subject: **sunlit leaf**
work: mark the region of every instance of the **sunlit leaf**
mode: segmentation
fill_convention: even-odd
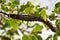
[[[19,25],[21,25],[22,21],[13,19],[8,20],[4,19],[3,22],[4,20],[5,24],[9,24],[7,25],[13,28],[13,30],[17,30]]]
[[[32,40],[31,36],[27,35],[23,35],[22,40]]]
[[[46,10],[44,8],[40,11],[39,15],[40,13],[40,15],[44,20],[45,22],[46,20]]]
[[[34,9],[29,7],[28,6],[25,10],[26,13],[29,14],[34,14]]]
[[[33,33],[37,32],[41,32],[41,31],[43,27],[44,26],[42,26],[37,23],[33,26],[35,27],[32,32],[35,32]]]
[[[21,21],[13,19],[12,18],[9,22],[11,26],[12,26],[14,30],[17,30],[19,25],[21,22]]]
[[[14,2],[16,0],[11,0],[9,1]]]

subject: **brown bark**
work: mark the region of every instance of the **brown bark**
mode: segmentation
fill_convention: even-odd
[[[56,30],[56,29],[48,20],[44,21],[40,16],[28,15],[23,15],[11,14],[7,14],[1,11],[0,12],[1,13],[2,13],[9,16],[9,17],[20,20],[27,21],[39,21],[45,23],[47,26],[48,24],[48,26],[54,33]]]

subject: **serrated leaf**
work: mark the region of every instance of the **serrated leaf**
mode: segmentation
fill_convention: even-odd
[[[38,33],[36,32],[41,32],[41,31],[43,27],[43,26],[40,25],[36,23],[35,25],[34,23],[34,27],[35,27],[32,32],[36,33],[34,32]]]
[[[58,40],[58,37],[56,33],[53,37],[53,40]]]
[[[45,22],[46,20],[46,10],[44,8],[40,11],[39,15],[44,19]]]
[[[27,35],[23,35],[22,40],[32,40],[31,36]]]

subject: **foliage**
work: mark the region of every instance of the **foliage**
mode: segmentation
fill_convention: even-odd
[[[59,2],[55,4],[55,8],[54,11],[58,14],[60,14],[60,5],[59,7],[60,3],[60,2]]]
[[[41,17],[46,22],[48,18],[50,21],[53,21],[56,20],[55,24],[56,24],[56,29],[58,30],[55,32],[54,36],[52,36],[52,35],[48,36],[48,38],[46,40],[49,40],[49,39],[52,40],[53,37],[53,40],[59,40],[57,39],[59,35],[60,36],[60,19],[58,18],[58,19],[56,19],[57,16],[55,14],[60,14],[60,2],[58,2],[55,5],[53,12],[48,17],[46,12],[46,8],[45,7],[40,8],[40,5],[34,5],[32,2],[28,1],[26,4],[22,4],[22,5],[20,5],[20,0],[9,0],[9,2],[7,3],[7,0],[0,0],[0,7],[1,7],[2,11],[6,12],[8,14],[9,13],[9,14],[17,14],[18,16],[20,14],[22,15],[22,14],[27,14],[27,15],[35,15],[35,16],[38,16]],[[1,17],[1,19],[0,19],[0,25],[3,25],[0,27],[0,30],[4,30],[4,32],[1,34],[2,36],[0,36],[2,40],[6,40],[7,39],[7,40],[10,40],[11,39],[11,40],[14,39],[14,34],[16,34],[19,35],[19,32],[16,31],[19,29],[23,35],[22,40],[43,40],[43,38],[39,35],[38,34],[42,34],[42,29],[44,28],[43,25],[45,26],[45,28],[47,28],[49,30],[50,28],[48,28],[48,26],[46,24],[40,25],[41,24],[35,23],[33,26],[31,26],[33,29],[32,30],[31,33],[26,31],[26,29],[30,28],[30,25],[28,25],[28,24],[31,24],[28,22],[27,24],[26,21],[23,21],[23,20],[13,19],[13,18],[8,17],[6,18],[5,15]],[[27,25],[29,26],[29,27],[26,28],[25,30],[24,28],[20,28],[20,27],[23,23],[25,24],[26,23],[27,25],[26,25],[27,26]],[[25,34],[25,31],[26,31],[27,35]],[[8,31],[7,28],[9,28]],[[6,35],[3,34],[6,33]],[[20,40],[20,38],[18,40]],[[23,12],[23,13],[22,12]],[[38,20],[37,20],[38,21]],[[6,30],[7,30],[7,31]],[[3,36],[4,35],[4,36]]]

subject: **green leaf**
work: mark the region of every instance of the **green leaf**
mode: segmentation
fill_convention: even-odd
[[[7,12],[8,11],[8,7],[4,4],[2,4],[1,7],[1,9]]]
[[[38,39],[34,34],[32,37],[32,40],[38,40]]]
[[[8,2],[9,10],[13,10],[16,6],[16,4],[9,3]]]
[[[26,5],[28,6],[26,7],[32,7],[33,9],[34,5],[31,3],[33,2],[28,1]]]
[[[59,28],[56,32],[57,35],[60,36],[60,30]]]
[[[55,8],[54,11],[56,14],[60,14],[60,6],[59,8]]]
[[[60,19],[57,19],[56,22],[56,26],[59,30],[60,28]]]
[[[24,11],[26,7],[26,5],[22,4],[20,7],[20,11]]]
[[[52,40],[52,35],[49,35],[47,39],[45,40]]]
[[[14,34],[14,30],[10,29],[12,30],[9,30],[7,31],[7,35],[13,36]]]
[[[18,5],[20,2],[20,0],[16,1],[18,0],[14,0],[13,4],[14,4]]]
[[[55,5],[56,8],[60,7],[60,2],[57,2]]]
[[[53,37],[53,40],[58,40],[58,37],[56,33]]]
[[[23,22],[15,19],[11,19],[10,21],[9,19],[9,24],[12,26],[13,30],[17,30],[19,25]]]
[[[12,19],[10,20],[9,21],[9,22],[13,29],[16,30],[18,29],[18,25],[16,21],[17,20]]]
[[[7,1],[5,0],[0,0],[0,3],[5,3]]]
[[[23,35],[22,40],[32,40],[31,36],[27,35]]]
[[[4,19],[3,18],[3,22],[5,22],[5,24],[9,24],[7,25],[13,28],[13,30],[17,30],[19,25],[21,25],[22,21],[14,19],[8,19],[10,20]]]
[[[3,18],[2,20],[5,24],[6,26],[10,27],[9,21],[7,19]]]
[[[49,15],[49,19],[52,21],[55,20],[55,13],[53,11],[53,13]]]
[[[39,15],[44,19],[45,22],[46,20],[46,10],[44,8],[40,11]]]
[[[41,36],[39,35],[37,35],[33,34],[32,36],[32,40],[43,40]]]
[[[44,25],[48,31],[50,29],[45,23]]]
[[[60,14],[60,2],[57,2],[55,5],[54,11],[58,14]]]
[[[43,40],[41,36],[37,36],[38,40]]]
[[[14,2],[16,0],[11,0],[9,1]]]
[[[33,25],[35,26],[33,27],[35,27],[32,32],[34,33],[41,32],[41,31],[43,27],[44,26],[42,26],[37,23]]]
[[[34,14],[34,9],[29,7],[28,6],[25,10],[26,13],[29,14]]]

